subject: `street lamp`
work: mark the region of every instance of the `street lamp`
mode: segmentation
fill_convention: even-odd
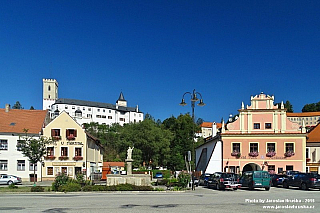
[[[192,93],[190,92],[185,92],[182,97],[182,101],[181,101],[180,105],[183,106],[187,105],[184,98],[185,95],[188,94],[191,96],[191,100],[192,114],[193,127],[192,144],[192,154],[194,157],[194,171],[196,168],[195,149],[194,145],[194,141],[195,129],[194,131],[195,118],[194,113],[195,103],[199,101],[198,106],[203,106],[206,104],[203,102],[202,95],[194,89]],[[200,102],[197,96],[198,94],[200,97]]]

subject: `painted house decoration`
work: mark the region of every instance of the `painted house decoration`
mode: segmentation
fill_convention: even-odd
[[[0,109],[0,173],[13,175],[21,177],[22,181],[33,181],[34,169],[33,164],[29,162],[28,158],[23,156],[22,152],[20,151],[19,144],[21,137],[26,135],[24,129],[28,130],[27,136],[38,140],[42,133],[42,129],[49,121],[48,110],[33,110],[15,109],[11,109],[9,104],[6,104],[5,109]],[[41,180],[41,175],[42,167],[40,162],[35,165],[36,180],[39,181]]]
[[[76,177],[77,173],[81,173],[85,175],[87,179],[90,179],[95,173],[102,172],[102,166],[103,160],[102,147],[98,139],[92,136],[88,133],[67,113],[64,111],[44,128],[43,133],[44,136],[53,138],[53,142],[47,145],[47,153],[44,157],[42,174],[43,180],[54,180],[55,176],[61,173],[64,173],[72,178]]]
[[[132,107],[127,106],[127,101],[124,97],[123,93],[121,92],[118,99],[115,104],[104,103],[89,101],[72,99],[62,98],[58,98],[58,84],[57,80],[53,79],[43,79],[43,109],[47,109],[50,111],[50,115],[52,119],[59,115],[62,111],[66,112],[80,124],[95,122],[102,124],[110,125],[114,123],[117,123],[121,125],[128,123],[137,122],[141,122],[144,118],[144,114],[140,111],[138,106]]]
[[[206,139],[206,143],[196,148],[196,152],[197,170],[210,173],[218,171],[231,172],[238,173],[253,170],[265,170],[271,173],[279,173],[290,170],[306,171],[306,131],[304,123],[301,128],[300,125],[289,120],[286,115],[286,110],[282,102],[280,107],[274,105],[274,97],[262,93],[255,96],[251,96],[251,105],[245,107],[243,102],[239,111],[239,115],[238,119],[227,124],[222,123],[221,133],[215,134]]]

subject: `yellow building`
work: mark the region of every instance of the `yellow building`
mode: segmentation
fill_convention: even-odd
[[[102,172],[102,165],[103,161],[102,148],[98,139],[85,132],[85,130],[65,112],[63,112],[52,121],[43,129],[43,136],[54,139],[52,143],[47,145],[47,153],[43,160],[42,180],[54,180],[55,176],[60,173],[64,173],[73,178],[75,178],[77,173],[83,173],[89,180],[93,174],[97,172]]]

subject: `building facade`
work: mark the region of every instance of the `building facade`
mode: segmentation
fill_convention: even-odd
[[[317,124],[315,128],[313,129],[308,133],[307,142],[306,158],[307,164],[306,171],[309,172],[314,172],[319,174],[320,168],[320,124]]]
[[[103,155],[102,152],[103,151],[98,139],[89,134],[67,113],[63,111],[43,129],[43,136],[53,139],[52,143],[47,145],[47,155],[44,157],[42,175],[43,180],[54,180],[55,176],[61,173],[64,173],[74,179],[79,172],[85,175],[87,179],[91,179],[92,175],[98,172],[102,172]]]
[[[303,121],[307,127],[313,127],[317,125],[320,121],[320,112],[303,112],[301,113],[287,113],[287,116],[290,121],[297,123],[301,126],[303,125]]]
[[[5,109],[0,109],[0,173],[14,175],[22,178],[22,181],[30,181],[30,177],[34,175],[34,167],[32,163],[30,163],[27,157],[23,156],[19,148],[19,142],[23,136],[33,137],[31,138],[39,139],[42,133],[42,129],[49,121],[49,116],[47,110],[32,110],[14,109],[10,109],[10,105],[6,105]],[[37,180],[41,180],[41,170],[43,169],[40,162],[35,165],[35,172]],[[28,130],[27,135],[24,131],[24,128]]]
[[[291,170],[306,171],[306,130],[305,126],[300,127],[299,125],[288,120],[283,103],[281,105],[280,109],[274,105],[274,97],[262,93],[251,98],[251,105],[246,107],[242,104],[239,110],[239,118],[233,122],[229,122],[226,126],[223,122],[221,133],[214,137],[208,138],[205,144],[197,148],[198,153],[202,153],[202,156],[207,156],[206,160],[199,157],[198,164],[201,162],[207,162],[207,166],[200,167],[209,170],[208,166],[213,157],[214,149],[207,154],[203,154],[203,148],[209,144],[222,142],[221,157],[221,170],[227,172],[234,172],[238,173],[251,170],[266,170],[272,173],[280,173],[284,171]]]
[[[43,79],[43,109],[49,109],[51,118],[58,116],[62,111],[66,112],[81,125],[85,123],[98,122],[96,123],[110,125],[114,123],[118,123],[122,125],[126,123],[137,122],[141,122],[144,118],[144,114],[139,110],[138,106],[134,107],[128,107],[126,101],[122,92],[120,94],[116,104],[112,104],[96,102],[62,98],[58,98],[58,82],[54,79]]]

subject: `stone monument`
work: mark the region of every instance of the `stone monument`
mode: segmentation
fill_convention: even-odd
[[[131,148],[130,146],[127,151],[127,159],[125,161],[127,164],[127,175],[132,175],[132,163],[133,161],[132,156],[132,152],[134,148],[134,147]]]

